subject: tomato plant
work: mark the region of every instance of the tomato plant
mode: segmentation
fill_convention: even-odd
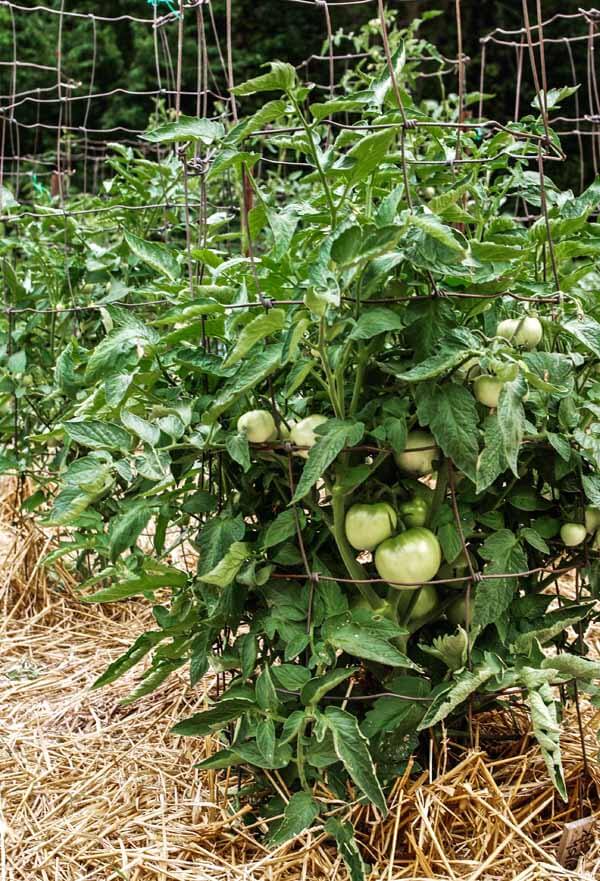
[[[251,767],[261,793],[264,771],[277,770],[305,801],[320,781],[343,800],[351,787],[385,814],[385,791],[433,728],[448,719],[466,735],[466,715],[511,706],[516,690],[526,703],[552,779],[565,798],[559,739],[560,697],[554,686],[576,680],[595,702],[600,666],[586,657],[585,630],[598,616],[597,528],[600,505],[600,307],[596,301],[599,182],[578,195],[560,192],[536,162],[539,151],[561,158],[559,139],[546,131],[536,108],[521,122],[465,124],[457,144],[458,100],[451,96],[419,100],[413,90],[423,45],[412,33],[391,35],[395,76],[402,74],[401,109],[388,67],[371,57],[345,77],[343,97],[325,101],[281,62],[234,90],[238,100],[267,93],[265,104],[230,129],[214,120],[181,118],[147,132],[149,142],[179,151],[154,164],[121,147],[114,161],[115,180],[131,203],[149,189],[183,192],[181,162],[206,156],[206,173],[187,182],[192,199],[233,186],[240,199],[240,216],[210,215],[200,243],[191,238],[184,211],[169,208],[171,238],[167,243],[129,215],[117,215],[124,228],[91,246],[79,227],[69,264],[34,239],[64,237],[63,218],[35,219],[20,246],[29,268],[19,276],[6,259],[5,276],[15,309],[50,305],[53,322],[36,313],[14,313],[4,327],[2,433],[12,438],[16,401],[28,413],[27,447],[7,444],[4,466],[25,473],[32,460],[49,470],[31,507],[49,502],[43,523],[70,530],[50,559],[65,556],[84,576],[85,602],[110,602],[140,595],[153,599],[156,624],[111,665],[96,685],[111,683],[146,658],[149,662],[129,700],[145,696],[186,664],[194,685],[211,669],[223,675],[224,688],[207,709],[175,726],[179,735],[218,737],[220,747],[201,768]],[[261,156],[298,163],[299,174],[284,183],[261,165]],[[564,570],[580,572],[577,595],[555,597]],[[191,571],[174,564],[173,551],[187,542],[198,554]],[[548,212],[534,222],[517,217],[516,204]],[[77,290],[72,313],[61,310]],[[151,524],[151,547],[141,537]]]

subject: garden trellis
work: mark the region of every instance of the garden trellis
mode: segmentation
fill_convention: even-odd
[[[38,315],[40,329],[47,327],[52,353],[57,325],[72,321],[73,348],[96,342],[101,325],[84,326],[89,314],[111,320],[111,306],[157,322],[166,321],[182,292],[194,299],[200,293],[216,293],[202,282],[211,211],[222,210],[234,216],[243,245],[240,260],[249,261],[254,288],[244,301],[224,304],[223,315],[249,310],[268,321],[273,315],[273,333],[286,318],[282,307],[304,307],[306,297],[282,297],[262,282],[254,233],[259,187],[244,157],[238,166],[242,180],[240,205],[212,205],[205,180],[218,161],[229,162],[233,157],[214,155],[215,131],[224,123],[223,134],[239,125],[230,1],[224,34],[219,34],[210,2],[152,4],[151,17],[89,15],[45,6],[27,7],[4,0],[13,22],[13,58],[0,63],[10,71],[10,90],[2,96],[0,190],[4,205],[0,219],[11,231],[33,226],[64,260],[65,285],[58,302],[39,305],[8,259],[4,262],[6,343],[9,376],[22,373],[19,342]],[[592,10],[541,21],[541,3],[536,4],[537,21],[530,21],[527,3],[523,3],[524,27],[516,33],[498,30],[483,38],[478,119],[467,116],[466,63],[462,45],[459,0],[456,4],[459,39],[456,59],[428,55],[425,60],[439,69],[422,74],[428,78],[457,76],[457,120],[411,117],[403,98],[397,55],[392,50],[383,0],[347,0],[337,3],[285,0],[309,7],[307,14],[322,15],[326,52],[312,55],[298,67],[303,74],[324,69],[326,73],[315,87],[325,99],[324,115],[309,127],[304,120],[291,126],[273,124],[277,116],[243,130],[240,143],[262,151],[257,164],[320,177],[333,226],[338,208],[328,185],[321,152],[311,139],[317,127],[325,144],[342,135],[390,136],[388,148],[396,135],[408,224],[418,218],[419,182],[411,173],[444,168],[456,177],[473,166],[494,169],[503,161],[531,163],[538,173],[540,215],[531,215],[529,201],[524,224],[543,224],[544,293],[508,290],[468,291],[456,284],[441,284],[434,270],[424,269],[416,291],[365,299],[342,293],[340,303],[352,305],[357,322],[377,306],[454,301],[482,303],[508,299],[520,304],[549,304],[557,311],[563,302],[546,179],[547,165],[566,159],[560,139],[552,135],[555,122],[567,126],[559,134],[579,140],[582,190],[586,139],[597,170],[600,107],[592,57],[599,16]],[[380,57],[388,71],[379,89],[395,98],[394,121],[359,123],[335,119],[338,75],[337,67],[374,60],[370,49],[336,54],[334,23],[336,6],[370,5],[379,23]],[[106,297],[86,298],[82,278],[71,277],[70,254],[84,236],[102,236],[121,231],[134,254],[158,270],[165,279],[165,297],[117,287]],[[124,87],[103,94],[95,89],[99,28],[124,20],[153,32],[157,87],[139,94]],[[560,575],[589,569],[587,550],[554,549],[543,565],[487,572],[473,566],[458,505],[455,453],[444,450],[448,493],[461,550],[469,564],[465,575],[431,579],[428,583],[466,585],[467,674],[473,678],[470,632],[471,589],[482,584],[541,575],[539,586],[555,583]],[[306,549],[294,456],[306,449],[283,438],[252,446],[253,456],[279,456],[287,471],[294,533],[302,564],[292,572],[276,568],[268,574],[275,580],[309,584],[306,629],[311,631],[316,590],[324,583],[353,585],[373,596],[373,585],[397,583],[418,595],[423,583],[341,576],[316,566]],[[40,439],[30,448],[27,436],[54,438],[63,413],[54,413],[56,425],[23,388],[10,389],[13,410],[6,424],[6,471],[52,479],[47,463],[53,459]],[[113,149],[108,142],[115,135],[122,150],[130,147],[167,163],[170,196],[145,203],[112,200],[99,168]],[[56,74],[56,86],[19,92],[18,17],[33,14],[59,17],[57,67],[39,72]],[[160,120],[153,134],[120,125],[104,129],[89,125],[94,103],[118,94],[134,98],[164,99],[171,121]],[[518,86],[514,120],[482,119],[486,60],[492,48],[516,52]],[[551,92],[546,53],[556,40],[576,66],[571,45],[586,45],[588,114],[581,95]],[[62,64],[66,21],[89,20],[92,51],[90,81],[83,87],[69,77]],[[200,488],[215,496],[219,513],[224,503],[223,460],[226,455],[245,466],[247,453],[232,445],[202,451],[196,471]],[[396,451],[388,442],[363,444],[352,435],[338,442],[336,455],[362,454],[379,463]],[[210,320],[200,308],[195,324],[198,346],[207,358],[222,354],[222,340],[211,337]],[[541,116],[541,125],[519,125],[519,98],[527,76]],[[429,130],[450,132],[454,139],[444,158],[426,156],[426,144],[417,140]],[[56,137],[55,150],[21,155],[20,135],[25,130]],[[196,38],[196,84],[183,83],[183,46],[189,27]],[[181,247],[188,286],[178,276],[179,264],[171,250],[146,251],[141,229],[156,242],[176,240]],[[106,191],[99,203],[88,209],[67,187],[73,172],[84,191]],[[550,103],[562,98],[575,103],[574,115],[554,117]],[[269,372],[261,395],[281,425]],[[207,41],[214,39],[221,68],[217,76],[208,64]],[[61,363],[66,386],[76,387],[74,359]],[[31,200],[31,180],[34,194],[41,194],[50,176],[56,201]],[[85,263],[90,275],[105,256],[100,244]],[[20,121],[20,111],[32,104],[41,117],[34,123]],[[472,155],[475,146],[487,140],[498,144],[488,155]],[[548,33],[555,23],[569,26],[569,34],[554,38]],[[308,149],[299,160],[295,137],[307,137]],[[48,106],[57,108],[54,122],[40,121]],[[436,228],[432,237],[453,243],[445,228]],[[582,601],[583,580],[577,576],[576,602]],[[159,360],[157,365],[169,385],[175,384]],[[279,156],[269,152],[273,139],[279,145]],[[106,390],[120,404],[119,388]],[[445,368],[452,373],[460,364],[460,358]],[[454,228],[460,234],[463,220],[457,219]],[[523,687],[510,683],[506,694]],[[136,216],[134,234],[129,216]],[[76,226],[88,217],[90,226]]]

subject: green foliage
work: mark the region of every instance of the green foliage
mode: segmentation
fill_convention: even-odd
[[[260,793],[271,770],[281,770],[293,794],[271,843],[280,844],[314,824],[319,808],[312,791],[322,781],[342,798],[367,800],[384,816],[386,787],[420,744],[420,733],[443,723],[464,731],[466,715],[509,706],[517,688],[526,693],[534,730],[559,793],[565,795],[560,759],[557,683],[579,681],[594,694],[598,667],[585,659],[585,628],[597,618],[597,548],[591,535],[584,546],[566,549],[558,538],[561,522],[582,522],[585,504],[600,506],[600,308],[597,301],[597,225],[588,218],[600,199],[598,184],[578,198],[546,182],[549,228],[515,218],[515,204],[538,205],[541,179],[530,167],[528,138],[543,131],[537,116],[481,140],[471,127],[460,134],[465,165],[446,161],[456,150],[456,129],[433,124],[406,131],[381,65],[346,75],[344,104],[327,107],[328,118],[347,113],[354,126],[329,129],[321,122],[323,105],[288,65],[276,64],[236,90],[241,100],[266,90],[269,109],[227,131],[184,120],[151,136],[213,161],[213,178],[188,180],[190,201],[253,190],[256,205],[246,225],[230,213],[210,213],[200,242],[188,245],[181,166],[170,149],[160,162],[148,162],[129,148],[115,147],[107,198],[75,197],[91,215],[66,217],[48,206],[42,218],[15,214],[19,237],[4,229],[1,245],[10,304],[17,310],[2,321],[0,428],[5,471],[39,473],[39,505],[49,525],[69,528],[69,540],[56,549],[83,575],[82,600],[106,603],[141,595],[151,600],[157,627],[140,636],[95,684],[111,683],[145,658],[150,662],[127,702],[146,695],[185,664],[195,685],[210,668],[224,675],[228,687],[207,709],[176,726],[175,735],[216,737],[220,749],[199,767],[251,766]],[[394,462],[419,426],[434,436],[435,489],[424,513],[444,552],[431,612],[415,616],[420,589],[386,588],[368,554],[356,555],[345,535],[345,513],[352,504],[385,502],[398,510],[426,487]],[[408,118],[456,122],[455,104],[422,102],[414,88],[423,44],[412,31],[403,35],[403,102]],[[523,349],[496,333],[499,321],[538,314],[544,334],[536,350]],[[352,877],[363,878],[365,868],[348,825],[331,817],[323,828],[336,840]],[[253,165],[250,152],[288,151],[309,169],[285,178]],[[237,427],[240,415],[268,409],[277,428],[266,442],[254,445]],[[581,595],[550,608],[561,566],[581,568]],[[493,411],[473,394],[473,366],[504,383]],[[289,441],[292,425],[310,415],[324,416],[310,447]],[[144,216],[116,206],[145,203],[168,189],[171,208]],[[469,584],[469,620],[458,630],[445,613]],[[172,553],[184,543],[198,555],[186,570],[172,564]],[[268,138],[252,133],[268,119],[285,131]],[[547,272],[550,247],[556,257],[558,280]],[[115,210],[107,229],[97,208]]]

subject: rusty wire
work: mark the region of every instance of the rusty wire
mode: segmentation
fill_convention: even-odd
[[[106,151],[106,137],[111,134],[140,135],[144,131],[121,125],[98,129],[88,125],[93,101],[123,95],[135,98],[165,98],[179,117],[183,98],[196,97],[196,113],[208,118],[208,97],[223,101],[228,118],[237,119],[236,100],[209,86],[217,82],[208,62],[207,30],[211,30],[220,64],[229,90],[234,84],[231,0],[226,2],[226,34],[219,36],[211,2],[179,3],[179,15],[158,16],[156,5],[152,18],[123,15],[111,17],[65,10],[64,0],[57,10],[44,5],[26,6],[6,0],[0,0],[0,7],[10,10],[13,33],[13,59],[0,62],[0,66],[12,68],[11,94],[0,95],[0,187],[5,176],[15,176],[17,194],[24,164],[54,165],[47,155],[20,155],[19,129],[56,132],[56,167],[59,174],[60,209],[51,208],[46,212],[25,210],[2,214],[0,197],[0,222],[17,223],[24,218],[63,221],[70,217],[125,211],[184,210],[190,290],[202,293],[202,285],[194,286],[190,248],[193,236],[191,209],[198,209],[198,242],[206,235],[206,197],[192,201],[187,185],[187,163],[182,163],[186,195],[183,203],[158,202],[141,205],[114,204],[92,209],[70,209],[65,206],[62,175],[72,173],[72,162],[83,159],[86,184],[88,162],[102,159],[91,151]],[[466,122],[464,111],[468,58],[463,54],[460,0],[454,0],[459,40],[456,59],[443,59],[458,76],[459,113],[457,122],[408,119],[399,94],[386,33],[384,3],[380,0],[287,0],[322,13],[328,54],[310,56],[297,67],[305,70],[313,63],[327,63],[328,81],[317,86],[335,95],[335,63],[366,59],[370,53],[334,54],[334,31],[331,17],[337,7],[370,5],[381,17],[383,50],[397,101],[400,122],[392,125],[399,133],[407,204],[412,207],[407,165],[456,167],[495,161],[498,157],[464,157],[468,146],[466,136],[471,130],[502,131],[532,146],[532,153],[515,154],[514,158],[535,161],[541,179],[542,215],[556,294],[531,298],[510,292],[486,293],[438,290],[432,283],[432,293],[366,300],[365,304],[393,304],[437,297],[480,299],[510,297],[520,302],[559,303],[561,298],[547,205],[544,162],[565,159],[550,138],[550,126],[556,122],[570,126],[559,134],[578,138],[583,186],[583,136],[590,136],[595,169],[599,161],[600,100],[592,58],[599,20],[596,10],[557,15],[542,21],[540,0],[535,0],[537,22],[530,21],[527,0],[523,0],[524,27],[513,31],[497,28],[481,39],[480,92],[485,92],[485,60],[492,48],[513,50],[517,56],[518,85],[515,106],[515,121],[519,115],[520,88],[526,77],[525,57],[529,59],[529,69],[546,133],[542,136],[516,130],[510,121]],[[158,88],[135,92],[122,86],[105,92],[95,92],[97,61],[97,23],[111,24],[124,21],[152,29]],[[576,114],[550,118],[545,97],[548,91],[546,47],[563,46],[568,53],[574,82],[576,77],[572,45],[587,43],[588,113],[582,113],[579,95],[575,96]],[[21,61],[16,55],[15,14],[42,13],[60,17],[57,66]],[[73,94],[82,85],[68,79],[62,68],[63,21],[67,19],[89,20],[92,28],[92,67],[86,94]],[[456,130],[456,157],[452,160],[427,160],[405,156],[405,138],[412,130],[438,126]],[[573,560],[562,568],[546,565],[518,573],[488,574],[470,569],[466,576],[433,580],[428,583],[465,586],[469,603],[473,586],[489,580],[526,578],[551,572],[555,577],[585,568],[588,561]],[[319,580],[347,584],[390,584],[382,578],[343,578],[312,571],[307,554],[297,507],[294,503],[295,531],[305,573],[273,572],[273,579],[310,581],[311,595]],[[183,15],[196,10],[198,55],[197,88],[193,92],[182,85]],[[15,316],[24,313],[58,316],[96,311],[113,304],[101,303],[55,308],[14,307],[5,301],[3,312],[8,318],[8,352],[12,350]],[[56,75],[56,85],[18,93],[16,72],[24,67]],[[31,104],[41,108],[58,104],[58,122],[24,122],[16,117],[15,110]],[[223,306],[225,310],[304,305],[303,299],[272,299],[262,296],[257,276],[257,301]],[[317,125],[329,134],[337,129],[360,132],[376,130],[385,126],[363,124],[354,126],[327,117]],[[298,448],[288,443],[261,446],[262,453],[284,450],[291,494],[295,494],[291,453]],[[547,33],[555,22],[568,22],[573,26],[584,25],[587,32],[555,37]],[[167,297],[136,303],[117,301],[114,305],[130,309],[177,305]],[[452,476],[449,491],[463,550],[467,550]],[[293,128],[269,128],[252,134],[265,139],[297,131]],[[20,404],[14,396],[14,452],[18,452]],[[170,25],[177,27],[177,56],[174,62],[166,32]],[[83,136],[83,150],[74,155],[64,133]],[[375,455],[386,450],[367,444],[355,446],[351,450]],[[207,453],[209,488],[214,488],[213,452]],[[84,106],[83,125],[75,124],[72,113],[79,104]],[[310,163],[277,160],[277,164],[314,168]],[[217,471],[219,509],[223,500],[220,464]],[[421,588],[423,583],[390,582],[404,588]],[[247,228],[248,205],[244,199],[241,222]],[[210,352],[202,318],[202,347]],[[157,149],[132,141],[141,150]],[[249,255],[255,271],[254,256],[250,242]],[[342,301],[356,303],[353,297],[343,297]],[[16,166],[6,171],[6,161]],[[216,461],[221,462],[221,451],[217,451]],[[484,114],[480,99],[479,116]]]

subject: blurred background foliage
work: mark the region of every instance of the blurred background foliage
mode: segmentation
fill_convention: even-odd
[[[298,65],[311,54],[325,51],[326,22],[322,7],[277,0],[233,0],[233,45],[236,81],[255,75],[260,65],[277,57]],[[24,12],[4,7],[0,8],[0,87],[3,104],[13,90],[11,61],[15,54],[19,62],[48,66],[51,70],[22,67],[17,68],[16,93],[38,88],[46,90],[55,83],[60,16],[38,11]],[[158,88],[153,28],[123,20],[121,23],[96,23],[95,93],[122,88],[139,93]],[[471,58],[467,68],[467,90],[476,91],[479,87],[480,38],[496,27],[515,29],[522,25],[522,6],[518,0],[461,0],[464,52]],[[423,23],[422,35],[437,46],[444,56],[457,58],[455,0],[393,0],[387,4],[401,26],[434,9],[442,14]],[[94,26],[92,19],[64,17],[62,31],[62,79],[81,84],[70,93],[87,96],[93,64]],[[485,115],[504,120],[513,117],[517,71],[516,50],[489,44],[486,58],[485,91],[495,96],[485,101]],[[142,130],[157,107],[157,97],[115,94],[93,101],[87,121],[89,128],[107,129],[117,125]],[[225,87],[223,71],[212,30],[214,24],[225,52],[225,0],[202,4],[213,88],[223,94]],[[101,4],[87,0],[64,0],[65,11],[110,16],[127,14],[151,18],[154,0],[104,0]],[[197,10],[186,13],[183,76],[183,89],[193,91],[197,81]],[[355,32],[376,13],[376,3],[336,8],[331,13],[333,32]],[[564,44],[554,43],[547,48],[550,86],[572,85],[572,68]],[[60,105],[51,99],[46,104],[24,103],[16,111],[17,120],[26,124],[57,124]],[[19,151],[23,154],[51,148],[54,134],[33,129],[20,129]],[[170,84],[163,39],[168,43],[174,67],[177,53],[177,23],[164,26],[158,40],[163,86]],[[543,17],[579,11],[580,0],[542,0]],[[572,45],[577,80],[585,84],[587,43],[585,39]],[[304,70],[307,78],[324,84],[328,77],[327,62],[314,61]],[[551,37],[560,37],[582,28],[582,22],[560,22],[553,23]],[[85,118],[86,100],[73,103],[71,125],[80,126]],[[336,53],[353,52],[352,42],[336,37]],[[525,58],[524,101],[531,99],[529,64]],[[181,106],[184,112],[195,113],[196,100],[188,95]],[[168,0],[158,0],[158,15],[169,13]],[[47,5],[59,10],[62,0],[46,0]],[[56,92],[43,91],[41,98],[56,98]],[[530,0],[530,16],[535,23],[535,4]],[[423,79],[423,90],[432,89],[431,80]],[[167,97],[160,109],[167,109],[171,99]],[[522,103],[521,111],[527,112],[527,104]],[[336,76],[342,73],[338,62]],[[116,134],[105,139],[117,140]]]

